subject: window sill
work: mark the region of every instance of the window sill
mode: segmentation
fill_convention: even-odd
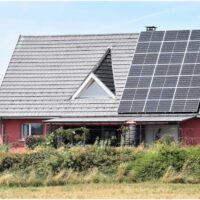
[[[25,142],[25,139],[21,139],[19,140],[17,141],[19,142]]]

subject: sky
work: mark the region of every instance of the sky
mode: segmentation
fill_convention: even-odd
[[[4,75],[18,39],[19,35],[39,35],[70,34],[81,34],[104,33],[120,33],[139,32],[145,30],[145,26],[149,25],[153,25],[157,26],[159,30],[196,29],[200,29],[200,2],[179,2],[145,2],[140,1],[136,2],[127,2],[123,1],[111,2],[79,2],[74,2],[0,2],[0,83]]]

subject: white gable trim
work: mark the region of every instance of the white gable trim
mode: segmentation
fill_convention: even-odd
[[[93,74],[95,73],[91,73],[85,80],[79,88],[72,97],[73,100],[77,98],[84,89],[88,84],[91,80],[93,80],[107,93],[111,98],[115,99],[115,96],[107,87],[98,77]]]

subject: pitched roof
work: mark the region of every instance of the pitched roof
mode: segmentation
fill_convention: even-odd
[[[91,35],[74,35],[52,36],[21,36],[18,41],[0,89],[0,116],[9,117],[16,116],[20,117],[27,116],[53,116],[113,116],[118,115],[117,110],[131,62],[139,34],[133,34],[113,34]],[[71,98],[94,67],[102,57],[107,48],[111,48],[111,57],[112,61],[112,72],[114,76],[116,99],[78,99],[72,100]]]

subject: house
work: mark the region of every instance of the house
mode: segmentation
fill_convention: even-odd
[[[20,36],[17,43],[4,78],[0,90],[0,136],[7,142],[17,146],[23,146],[25,138],[30,135],[45,135],[60,127],[67,128],[84,126],[90,129],[91,137],[89,142],[93,143],[98,136],[103,139],[115,136],[119,144],[120,141],[119,128],[123,125],[129,127],[126,133],[126,145],[136,145],[142,142],[150,144],[166,133],[170,134],[177,140],[182,140],[194,144],[200,143],[199,135],[200,123],[198,116],[200,92],[200,83],[198,71],[198,59],[200,43],[200,31],[156,31],[154,27],[148,27],[147,31],[139,33],[115,34],[81,35],[35,36]],[[183,83],[179,88],[178,84],[181,79]],[[157,70],[162,74],[156,76]],[[185,75],[181,74],[184,69]],[[193,81],[197,84],[192,86]],[[177,91],[179,95],[176,100]],[[187,79],[182,80],[182,76]]]

